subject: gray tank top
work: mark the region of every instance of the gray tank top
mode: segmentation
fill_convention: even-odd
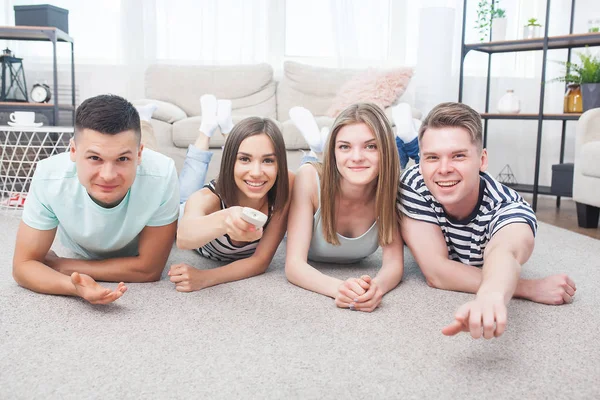
[[[338,233],[337,235],[340,245],[336,246],[327,242],[323,235],[320,202],[320,180],[317,172],[317,183],[319,207],[315,213],[313,219],[313,232],[308,253],[308,259],[314,261],[332,263],[348,264],[357,262],[375,252],[379,248],[378,239],[378,229],[376,220],[373,224],[365,233],[358,237],[354,238],[348,238],[343,236]]]

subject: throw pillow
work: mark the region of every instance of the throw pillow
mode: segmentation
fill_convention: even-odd
[[[358,102],[370,102],[375,104],[384,109],[392,104],[403,94],[407,87],[413,74],[412,68],[399,68],[391,70],[381,70],[369,69],[362,73],[358,74],[342,85],[327,112],[327,115],[334,118],[347,107]]]

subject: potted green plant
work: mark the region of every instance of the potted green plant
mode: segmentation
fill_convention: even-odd
[[[489,34],[491,33],[491,40],[496,41],[501,41],[506,39],[506,28],[507,24],[506,19],[506,13],[504,9],[498,7],[500,0],[492,2],[488,0],[480,0],[478,4],[476,27],[480,35],[480,41],[483,41],[489,38]]]
[[[578,52],[580,63],[578,64],[570,62],[559,62],[566,67],[566,71],[565,76],[554,79],[561,82],[579,84],[581,87],[583,102],[583,112],[593,108],[600,108],[600,57],[592,55],[588,48],[585,52]]]
[[[523,29],[523,39],[530,39],[540,37],[540,29],[542,26],[538,21],[536,18],[530,18],[527,22]]]

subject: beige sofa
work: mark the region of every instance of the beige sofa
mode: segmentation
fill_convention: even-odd
[[[600,108],[596,108],[585,112],[580,118],[577,124],[576,133],[574,168],[573,193],[573,200],[576,202],[579,226],[587,228],[598,228],[600,206]]]
[[[142,105],[152,102],[158,105],[151,122],[154,128],[160,151],[174,159],[178,168],[182,165],[188,145],[195,141],[201,121],[200,95],[211,93],[220,98],[232,100],[232,113],[234,124],[249,116],[259,116],[271,118],[277,122],[283,134],[287,149],[305,149],[309,147],[289,117],[289,109],[299,105],[307,108],[315,115],[319,128],[332,125],[333,119],[325,115],[340,87],[360,70],[315,67],[289,61],[284,63],[283,77],[277,82],[271,65],[267,64],[228,66],[188,66],[154,65],[148,68],[145,75],[145,99],[133,100],[134,105]],[[211,140],[211,147],[220,148],[225,141],[218,128]],[[411,85],[398,101],[405,101],[414,105]],[[422,115],[415,109],[412,114],[418,119]],[[385,112],[391,116],[389,107]]]

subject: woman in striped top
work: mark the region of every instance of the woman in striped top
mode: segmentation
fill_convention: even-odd
[[[180,175],[180,187],[182,210],[177,233],[177,246],[182,249],[194,249],[207,258],[230,263],[218,268],[201,270],[186,264],[173,264],[169,272],[170,280],[176,284],[176,290],[184,292],[194,291],[222,283],[243,279],[263,273],[269,265],[280,242],[285,234],[293,174],[287,170],[286,150],[281,132],[272,120],[255,117],[246,118],[233,127],[230,114],[231,103],[216,99],[211,95],[205,95],[201,99],[203,117],[199,137],[195,144],[189,147],[184,167]],[[218,178],[202,187],[212,154],[208,150],[209,141],[218,124],[227,136]],[[249,207],[268,215],[268,222],[259,230],[241,218],[243,207]]]

